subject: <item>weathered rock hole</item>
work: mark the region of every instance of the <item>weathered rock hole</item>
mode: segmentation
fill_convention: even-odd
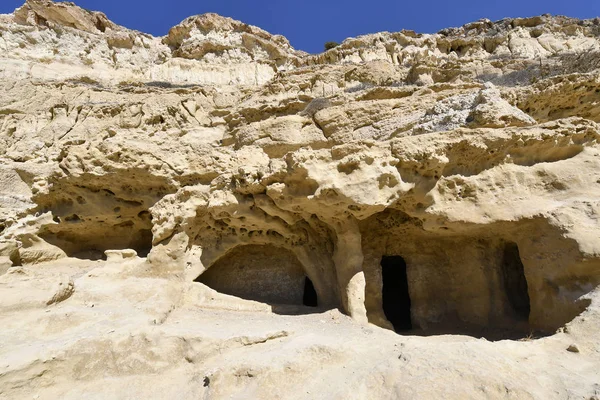
[[[82,221],[81,220],[81,219],[77,214],[73,214],[73,215],[65,217],[65,221],[68,222],[74,223]]]
[[[134,226],[134,222],[130,220],[114,225],[114,227],[119,228],[131,228]]]
[[[95,24],[96,28],[101,32],[105,32],[106,30],[106,26],[104,22],[99,18],[97,17]]]
[[[388,187],[392,188],[398,185],[399,183],[398,179],[393,175],[391,174],[384,174],[378,177],[379,187],[381,189],[383,189],[384,187]]]
[[[35,23],[41,26],[48,26],[47,24],[47,20],[41,16],[36,13],[34,19],[35,17]]]
[[[286,182],[289,191],[292,196],[297,196],[301,197],[310,196],[314,195],[319,187],[319,183],[314,180],[309,178],[302,180],[297,180]]]
[[[147,220],[151,221],[152,220],[152,216],[150,212],[145,210],[137,214],[138,218],[142,219],[143,220]]]
[[[360,168],[360,162],[356,161],[349,161],[351,162],[342,163],[338,164],[337,168],[338,172],[348,175]]]
[[[579,145],[569,145],[571,146],[557,147],[548,147],[537,149],[511,149],[510,154],[512,159],[515,164],[525,166],[530,166],[544,162],[551,163],[566,160],[574,157],[583,152],[585,146]]]

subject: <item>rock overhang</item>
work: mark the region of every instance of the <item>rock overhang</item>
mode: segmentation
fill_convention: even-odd
[[[41,284],[22,305],[90,303],[103,289],[93,279],[104,279],[107,287],[127,279],[156,288],[167,304],[175,292],[182,296],[150,319],[158,327],[183,305],[194,309],[303,314],[301,298],[309,278],[322,309],[340,308],[355,321],[391,329],[383,261],[391,259],[405,274],[413,331],[403,334],[469,334],[497,339],[560,332],[534,346],[561,339],[569,330],[590,332],[595,320],[595,295],[600,279],[598,220],[600,185],[600,157],[598,119],[597,23],[560,17],[483,21],[429,35],[400,32],[360,36],[317,56],[295,51],[286,40],[249,25],[211,14],[183,20],[166,38],[155,38],[106,22],[100,13],[88,13],[73,5],[30,0],[15,15],[0,19],[6,51],[0,59],[0,130],[3,171],[0,271],[15,288],[37,280],[39,265],[76,269],[70,278],[50,276],[52,285]],[[156,295],[134,289],[132,311]],[[300,308],[283,310],[274,302],[292,303]],[[59,289],[45,296],[55,282]]]

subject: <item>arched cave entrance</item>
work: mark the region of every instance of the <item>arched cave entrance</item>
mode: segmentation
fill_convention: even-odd
[[[383,286],[382,293],[383,309],[386,317],[393,326],[396,332],[412,330],[411,311],[411,301],[408,288],[407,267],[405,260],[399,256],[384,256],[381,261],[381,267]]]
[[[521,321],[527,321],[530,313],[530,300],[528,290],[528,286],[523,265],[517,244],[512,242],[508,242],[504,246],[503,252],[502,271],[505,292],[515,318]]]
[[[287,305],[316,307],[318,303],[317,294],[311,280],[307,277],[303,267],[297,258],[290,250],[270,245],[245,245],[237,247],[219,259],[204,273],[197,278],[195,282],[200,282],[221,293],[249,300],[257,301],[274,305]]]

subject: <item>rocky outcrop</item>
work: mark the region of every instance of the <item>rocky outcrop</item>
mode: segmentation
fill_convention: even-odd
[[[452,397],[594,397],[597,383],[600,264],[600,90],[597,83],[598,22],[550,16],[477,22],[427,36],[407,31],[360,36],[317,56],[294,50],[285,38],[216,14],[189,17],[160,39],[127,29],[69,3],[29,0],[13,14],[0,17],[0,257],[0,291],[5,365],[0,365],[0,397],[23,398],[41,391],[47,397],[73,398],[96,391],[104,396],[162,397],[177,390],[181,398],[247,396],[296,397],[441,397],[427,379],[445,383]],[[496,343],[453,335],[522,340]],[[103,387],[98,377],[114,379],[114,388]],[[321,366],[318,380],[310,377],[315,363]],[[349,382],[346,365],[359,376]],[[155,383],[157,373],[171,378]]]
[[[295,51],[286,38],[280,35],[273,35],[259,28],[245,24],[230,18],[221,17],[217,14],[210,13],[188,18],[170,30],[163,42],[171,47],[174,56],[189,59],[193,59],[208,63],[248,63],[255,61],[273,62],[279,68],[299,66],[302,53]]]
[[[74,3],[56,3],[50,0],[39,0],[37,1],[27,1],[24,6],[14,11],[14,22],[24,25],[47,27],[56,30],[62,27],[68,27],[94,34],[105,32],[108,30],[120,29],[106,17],[106,15],[100,12],[94,12],[77,7]]]
[[[16,10],[14,14],[0,19],[0,29],[3,33],[0,44],[3,49],[3,61],[0,76],[31,78],[35,80],[63,80],[68,79],[96,81],[106,85],[113,85],[122,82],[142,82],[160,85],[211,84],[226,85],[230,84],[251,85],[264,84],[280,70],[299,65],[302,53],[294,50],[283,36],[272,35],[258,28],[212,14],[189,18],[171,30],[165,38],[157,38],[119,26],[108,20],[104,14],[83,9],[72,3],[55,3],[50,0],[28,0],[23,7]]]

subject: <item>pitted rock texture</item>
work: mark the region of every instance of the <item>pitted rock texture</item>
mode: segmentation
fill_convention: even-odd
[[[428,35],[407,31],[360,36],[317,56],[295,50],[284,37],[214,14],[189,17],[160,39],[116,25],[103,14],[48,0],[29,0],[12,14],[0,18],[0,257],[0,398],[357,398],[594,398],[600,396],[598,365],[600,361],[600,124],[600,21],[548,16],[478,22]]]

